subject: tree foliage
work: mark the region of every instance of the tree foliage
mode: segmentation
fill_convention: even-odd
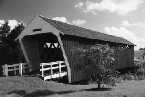
[[[9,34],[7,38],[10,40],[14,40],[19,36],[17,35],[21,35],[20,34],[24,29],[25,27],[23,23],[19,23],[18,26],[15,27]]]
[[[23,30],[24,28],[24,24],[23,23],[19,23],[14,29],[10,30],[10,25],[9,27],[8,22],[6,22],[6,23],[2,25],[0,29],[2,30],[0,31],[1,41],[4,42],[2,43],[6,45],[10,45],[16,42],[15,41],[15,40],[18,36]]]
[[[92,57],[92,58],[96,60],[96,62],[94,64],[98,66],[100,66],[100,65],[105,67],[106,69],[110,69],[110,67],[112,67],[114,60],[115,62],[114,54],[114,50],[112,49],[107,45],[94,45],[96,46],[92,46],[90,49],[86,50],[86,56]]]
[[[74,48],[72,53],[73,54],[72,57],[75,62],[75,64],[76,64],[74,69],[79,71],[84,70],[85,70],[85,73],[87,73],[91,76],[89,78],[97,82],[98,84],[99,89],[101,85],[101,83],[106,82],[103,80],[107,80],[110,79],[113,75],[114,77],[113,67],[115,59],[114,56],[115,56],[114,51],[115,50],[111,49],[108,45],[95,45],[89,48]]]
[[[96,46],[92,46],[89,50],[88,48],[85,53],[86,53],[86,57],[90,59],[91,59],[92,62],[91,62],[94,68],[92,72],[91,76],[93,80],[97,81],[98,85],[98,89],[99,88],[101,87],[101,83],[103,83],[103,79],[107,80],[112,76],[109,76],[113,74],[112,70],[113,70],[112,66],[113,67],[115,59],[114,56],[114,50],[112,49],[107,45],[94,45]],[[108,79],[104,79],[106,78],[108,77]]]
[[[0,56],[1,59],[4,59],[0,61],[1,64],[5,64],[6,62],[9,63],[13,62],[17,58],[19,57],[19,49],[17,41],[15,41],[15,40],[22,31],[24,28],[24,24],[22,23],[18,23],[17,27],[16,25],[14,29],[11,29],[11,28],[8,23],[9,22],[5,22],[0,28],[0,39],[1,43],[0,44],[0,53],[4,53],[4,55],[2,56]]]

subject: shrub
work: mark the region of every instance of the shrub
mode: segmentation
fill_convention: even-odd
[[[91,76],[92,80],[95,80],[97,82],[98,86],[98,88],[101,88],[101,84],[104,83],[110,84],[108,83],[116,81],[115,80],[115,75],[114,75],[115,73],[112,68],[114,64],[112,63],[115,61],[114,56],[114,50],[112,49],[107,45],[96,45],[94,46],[93,46],[85,51],[85,57],[89,59],[88,60],[92,61],[91,62],[91,64],[93,67]],[[112,81],[113,80],[115,81]]]
[[[135,74],[137,78],[137,80],[141,80],[145,78],[145,68],[143,66],[139,67],[136,71]]]
[[[74,69],[78,71],[81,70],[86,70],[86,72],[90,75],[90,79],[97,82],[98,86],[98,88],[101,88],[101,84],[109,84],[114,85],[117,80],[116,78],[116,76],[117,78],[119,73],[114,70],[113,70],[112,66],[113,67],[115,59],[114,58],[114,50],[112,49],[107,45],[95,45],[89,48],[72,48],[72,50],[71,51],[73,60],[75,60],[75,64]]]
[[[135,75],[131,73],[124,73],[126,74],[122,74],[121,77],[123,80],[134,80],[135,79]]]

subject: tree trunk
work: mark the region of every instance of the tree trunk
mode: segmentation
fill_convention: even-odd
[[[98,86],[98,88],[101,88],[101,83],[99,81]]]

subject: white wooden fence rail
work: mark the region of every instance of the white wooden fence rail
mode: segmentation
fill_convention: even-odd
[[[17,64],[10,65],[6,64],[2,66],[3,68],[3,73],[6,77],[7,75],[8,77],[9,71],[13,71],[16,76],[17,71],[19,71],[19,73],[22,77],[23,73],[25,73],[25,69],[28,69],[29,68],[27,63],[19,63]]]
[[[64,67],[67,67],[64,62],[65,61],[57,61],[55,62],[46,63],[42,63],[40,64],[41,68],[40,70],[41,72],[41,76],[45,78],[43,79],[46,80],[54,78],[62,77],[67,75],[67,71],[62,71],[63,66]],[[50,75],[45,75],[45,71],[50,71]],[[57,69],[59,69],[58,73],[54,73],[53,71]]]

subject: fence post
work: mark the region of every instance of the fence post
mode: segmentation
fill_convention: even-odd
[[[2,67],[3,71],[3,75],[5,75],[5,66],[3,65]]]
[[[13,69],[14,67],[14,75],[16,75],[17,69],[16,67],[18,66],[14,66]]]
[[[41,73],[42,75],[40,76],[44,77],[43,66],[42,62],[41,65]]]
[[[51,78],[52,80],[53,72],[52,65],[54,64],[50,63],[51,69]]]
[[[8,76],[8,65],[6,63],[4,66],[4,75],[7,76]]]
[[[21,77],[23,73],[23,63],[20,63],[19,68],[19,73]]]
[[[58,61],[59,67],[59,77],[61,77],[61,63],[62,62]]]
[[[23,75],[26,71],[25,72],[26,69],[26,64],[24,63],[22,63],[22,69]]]

